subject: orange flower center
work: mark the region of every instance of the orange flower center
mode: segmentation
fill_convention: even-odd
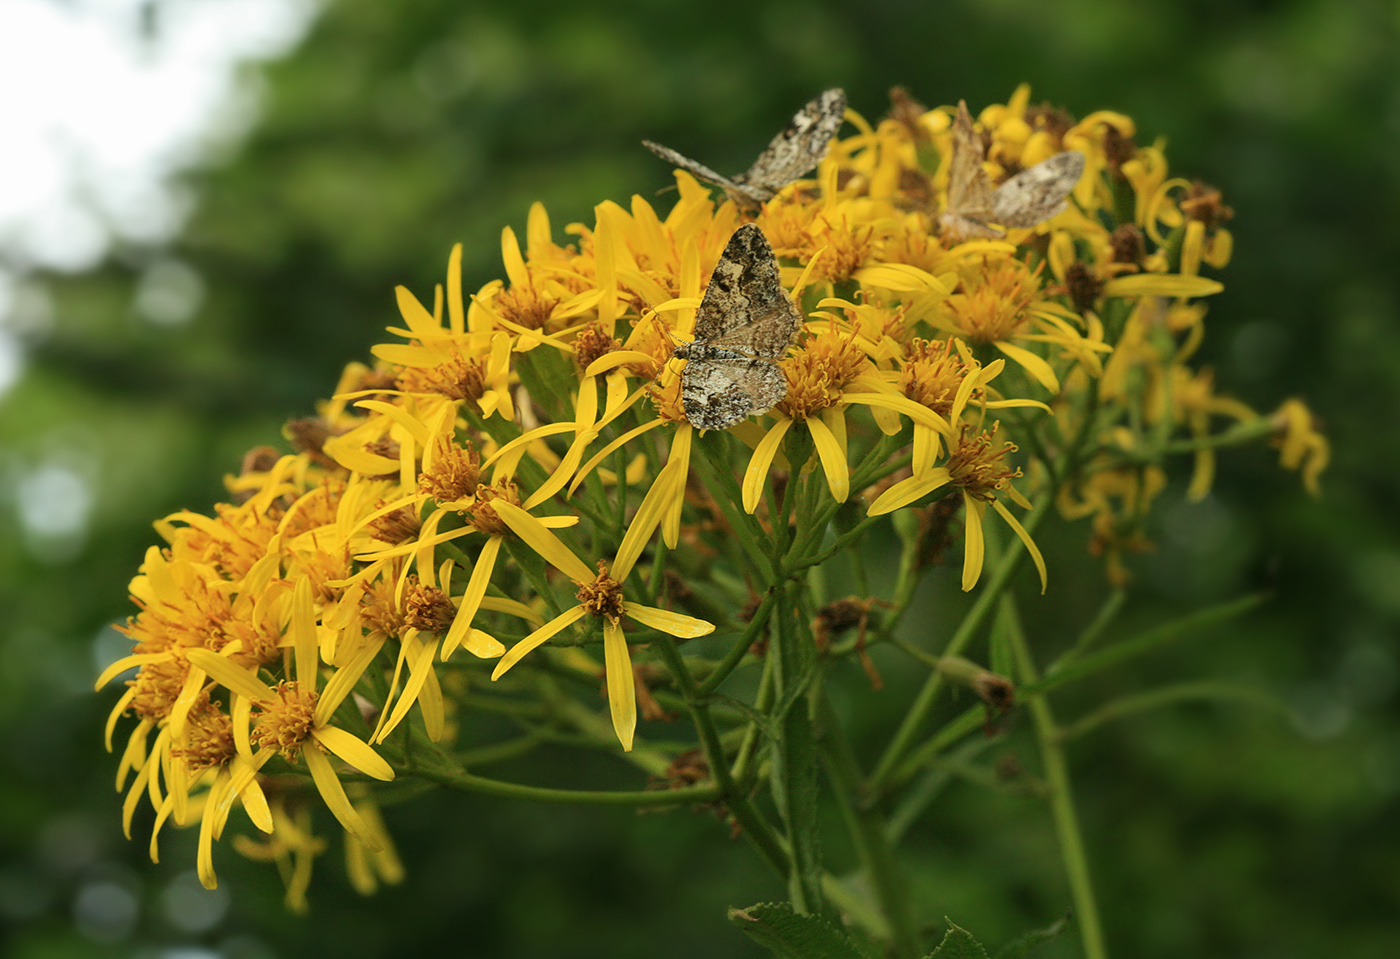
[[[952,345],[952,341],[929,341],[916,338],[908,346],[898,386],[906,397],[946,417],[950,415],[957,392],[970,371]]]
[[[993,429],[970,436],[971,428],[964,425],[958,446],[951,451],[946,466],[951,476],[951,483],[961,488],[970,495],[982,501],[992,501],[997,491],[1005,487],[1010,480],[1022,475],[1020,468],[1011,469],[1003,462],[1007,454],[1016,451],[1017,447],[1012,442],[1006,442],[998,449],[995,444],[999,424],[994,424]]]
[[[622,584],[609,575],[606,565],[601,561],[597,563],[598,575],[593,582],[581,585],[577,594],[578,601],[586,610],[596,616],[603,617],[614,623],[620,621],[624,613]]]
[[[984,260],[973,282],[963,282],[964,292],[948,297],[943,305],[958,329],[973,342],[984,343],[1009,340],[1023,331],[1027,318],[1026,308],[1040,296],[1040,288],[1037,276],[1019,261],[1008,257],[994,261]]]
[[[835,404],[848,384],[869,367],[869,360],[851,338],[831,329],[807,340],[782,366],[788,381],[788,393],[778,408],[794,419],[803,419]]]
[[[438,455],[430,468],[423,471],[418,480],[419,490],[441,503],[459,502],[472,496],[476,490],[480,474],[480,454],[468,444],[464,447],[458,447],[445,440],[439,440]]]
[[[317,698],[315,691],[302,693],[296,681],[280,681],[274,689],[275,697],[272,701],[259,704],[257,708],[259,716],[251,737],[254,742],[264,748],[276,749],[289,758],[295,757],[311,734],[314,709]]]

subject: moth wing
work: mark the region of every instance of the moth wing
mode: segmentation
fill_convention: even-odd
[[[992,221],[1010,227],[1030,227],[1050,219],[1066,208],[1068,196],[1082,176],[1085,164],[1085,155],[1077,151],[1066,151],[1055,155],[1015,175],[997,187],[992,196]]]
[[[684,169],[700,179],[721,187],[733,196],[736,191],[747,194],[747,189],[744,185],[724,176],[697,162],[663,145],[651,141],[643,140],[643,144],[656,155],[674,166]]]
[[[991,217],[993,193],[989,179],[982,165],[985,155],[983,143],[973,126],[973,121],[964,101],[960,100],[954,120],[945,216],[985,219]]]
[[[787,391],[786,377],[780,367],[768,360],[743,358],[694,360],[687,363],[682,375],[682,405],[687,418],[695,427],[703,429],[725,429],[745,419],[765,412],[784,398]]]
[[[780,270],[769,242],[757,224],[748,223],[738,228],[728,242],[712,274],[697,312],[694,330],[695,340],[711,346],[733,349],[757,357],[779,357],[785,352],[802,324],[802,316],[782,286]]]
[[[746,173],[736,178],[742,183],[765,195],[762,199],[767,200],[788,184],[800,178],[813,169],[825,155],[830,142],[843,121],[847,102],[843,89],[835,88],[825,91],[804,106],[783,130],[777,134]]]

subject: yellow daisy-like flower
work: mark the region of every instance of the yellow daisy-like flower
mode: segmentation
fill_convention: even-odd
[[[985,549],[981,523],[987,505],[991,505],[1025,545],[1034,562],[1040,577],[1043,592],[1047,586],[1047,570],[1042,554],[1025,529],[996,495],[1001,492],[1025,509],[1032,506],[1011,484],[1010,480],[1021,475],[1021,470],[1008,468],[1003,462],[1007,454],[1016,450],[1015,444],[1006,441],[999,450],[995,447],[1000,423],[993,423],[992,430],[975,433],[966,425],[957,444],[950,452],[945,466],[931,468],[893,485],[876,499],[868,511],[872,515],[881,515],[912,504],[945,485],[952,484],[960,489],[966,511],[966,543],[962,582],[963,590],[970,590],[976,585],[982,569]]]
[[[579,585],[579,604],[561,613],[513,646],[497,664],[491,678],[498,679],[531,651],[588,613],[602,619],[607,686],[613,727],[625,751],[632,750],[636,724],[636,698],[629,650],[621,627],[624,617],[675,637],[692,638],[709,634],[715,626],[702,620],[623,599],[622,584],[632,570],[637,554],[626,539],[610,569],[600,561],[596,575],[560,540],[536,518],[516,507],[500,504],[497,514],[528,547]]]
[[[367,644],[318,691],[317,685],[320,663],[309,578],[300,578],[292,596],[291,638],[296,679],[280,681],[274,688],[226,657],[208,650],[191,650],[191,662],[235,696],[232,710],[234,739],[239,754],[253,761],[266,761],[269,751],[305,763],[325,803],[345,829],[370,848],[378,848],[378,842],[354,810],[326,753],[331,753],[364,774],[380,780],[393,780],[395,772],[366,742],[331,722],[335,713],[379,650]],[[212,872],[200,876],[207,886],[213,884]],[[253,708],[259,712],[254,722]]]

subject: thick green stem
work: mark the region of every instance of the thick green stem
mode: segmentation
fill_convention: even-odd
[[[816,760],[809,706],[814,650],[799,620],[801,609],[792,583],[777,583],[776,628],[769,654],[775,661],[774,675],[777,709],[771,778],[775,802],[786,826],[792,858],[788,879],[789,893],[794,909],[800,913],[821,913],[824,909],[818,841]]]

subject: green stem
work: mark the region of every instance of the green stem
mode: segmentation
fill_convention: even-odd
[[[1094,645],[1121,610],[1127,599],[1127,594],[1124,589],[1118,588],[1113,590],[1105,600],[1092,622],[1080,635],[1073,646],[1054,661],[1048,669],[1049,674],[1072,664],[1085,654]]]
[[[1100,726],[1123,718],[1135,713],[1185,701],[1208,699],[1241,701],[1287,713],[1287,708],[1277,699],[1259,689],[1243,685],[1208,682],[1195,682],[1175,685],[1125,696],[1109,703],[1061,729],[1061,738],[1067,742],[1085,734]]]
[[[721,684],[739,664],[751,648],[762,630],[767,626],[774,605],[775,593],[770,591],[761,602],[743,633],[723,659],[697,688],[697,695],[701,698],[705,698],[713,694]]]
[[[786,827],[791,853],[791,866],[788,876],[789,894],[795,911],[801,914],[818,914],[824,911],[818,843],[816,760],[809,707],[813,649],[810,639],[802,635],[800,605],[792,595],[795,585],[784,581],[776,584],[777,600],[776,614],[777,624],[769,654],[773,659],[776,697],[778,705],[771,777],[774,799]]]
[[[761,732],[759,725],[756,721],[751,721],[746,729],[738,750],[732,769],[732,775],[737,784],[747,792],[749,781],[757,776],[751,769]],[[753,703],[754,710],[765,715],[772,705],[774,685],[773,679],[774,669],[774,661],[771,656],[764,660],[764,667]]]
[[[756,568],[755,575],[763,581],[772,582],[774,578],[771,562],[764,548],[765,538],[753,517],[742,510],[742,492],[728,469],[716,465],[707,454],[697,436],[692,442],[691,453],[691,462],[697,465],[708,488],[721,492],[712,498],[737,538],[745,554]]]
[[[878,763],[872,775],[870,785],[873,792],[882,792],[892,783],[893,775],[915,740],[931,712],[944,681],[943,673],[935,670],[929,676]],[[995,607],[996,603],[1017,570],[1026,551],[1020,537],[1012,537],[991,580],[964,617],[958,628],[942,652],[942,656],[955,656],[971,641]],[[1032,535],[1049,508],[1049,495],[1043,495],[1023,525],[1028,533]]]
[[[889,833],[877,808],[869,802],[862,786],[863,775],[847,737],[827,698],[823,695],[820,700],[821,728],[817,741],[836,801],[889,928],[894,955],[903,959],[914,959],[921,954],[920,939],[910,900],[908,886],[898,869]]]
[[[714,782],[666,790],[617,791],[573,790],[530,786],[477,776],[470,773],[443,768],[418,767],[407,770],[408,774],[454,788],[511,798],[544,802],[592,805],[650,807],[713,802],[720,797],[720,789]]]
[[[1031,693],[1024,696],[1032,717],[1050,799],[1051,811],[1087,959],[1106,959],[1107,954],[1080,827],[1075,809],[1062,737],[1045,693]],[[1006,595],[1001,602],[1002,618],[1011,641],[1023,683],[1028,685],[1037,682],[1038,674],[1012,598]]]
[[[701,697],[694,679],[672,638],[663,634],[655,644],[685,699],[702,746],[710,772],[716,786],[717,797],[723,800],[740,827],[762,856],[780,876],[787,876],[791,870],[791,863],[776,834],[758,810],[736,786],[708,706]]]

